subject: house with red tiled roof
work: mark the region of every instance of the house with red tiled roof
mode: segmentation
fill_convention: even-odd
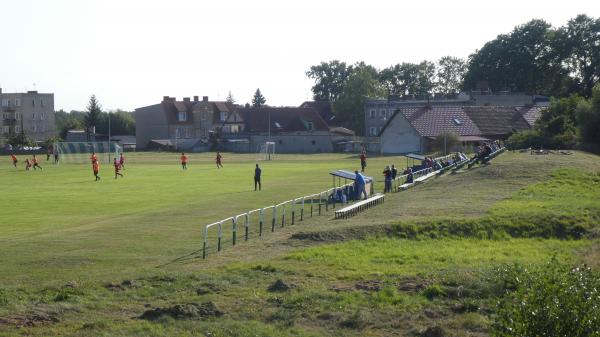
[[[424,153],[429,151],[432,141],[440,134],[447,132],[451,132],[456,133],[461,141],[466,142],[482,141],[481,132],[477,126],[468,116],[460,106],[405,106],[397,109],[384,126],[379,134],[381,145],[381,152],[387,154],[418,153]]]

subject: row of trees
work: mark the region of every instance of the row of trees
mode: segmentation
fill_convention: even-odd
[[[485,44],[482,49],[469,56],[468,68],[464,79],[463,88],[469,89],[475,87],[478,81],[485,81],[492,90],[508,90],[542,94],[552,96],[566,96],[573,93],[578,93],[585,97],[591,97],[593,87],[600,78],[600,19],[579,15],[562,27],[554,28],[544,20],[533,20],[523,25],[515,27],[511,33],[500,35],[495,39]]]
[[[135,121],[132,113],[127,111],[119,110],[108,112],[102,111],[101,105],[95,95],[91,95],[86,111],[72,111],[68,113],[63,110],[57,111],[55,115],[55,123],[61,139],[65,139],[68,131],[76,129],[85,130],[88,135],[92,133],[95,128],[95,133],[108,134],[108,126],[110,117],[111,134],[135,135]]]
[[[361,61],[351,65],[337,60],[321,63],[310,68],[305,74],[315,82],[312,91],[314,100],[328,100],[333,102],[334,110],[344,125],[360,133],[364,131],[363,106],[365,97],[382,97],[388,94],[430,96],[437,94],[452,95],[461,91],[486,87],[494,91],[505,90],[560,97],[576,94],[587,98],[591,97],[593,85],[600,80],[600,20],[580,14],[562,27],[554,28],[544,20],[534,20],[516,27],[511,33],[500,35],[464,60],[456,57],[446,56],[435,62],[425,60],[419,63],[400,63],[380,70]]]
[[[314,100],[331,100],[337,116],[343,125],[360,133],[364,130],[363,107],[365,97],[381,97],[387,94],[428,96],[434,93],[441,93],[447,95],[457,94],[460,90],[462,82],[466,69],[466,62],[462,59],[446,55],[435,63],[426,60],[419,63],[401,63],[379,70],[372,66],[361,62],[350,65],[337,60],[322,63],[311,67],[306,74],[310,78],[314,80],[315,84],[312,88]]]

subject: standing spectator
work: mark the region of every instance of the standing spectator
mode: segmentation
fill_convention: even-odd
[[[366,152],[363,150],[361,153],[360,157],[361,165],[361,172],[364,172],[367,165],[366,158],[367,160]]]
[[[368,198],[366,190],[366,183],[363,175],[356,170],[355,173],[355,179],[356,197],[359,201],[361,199],[363,194],[364,194],[364,198],[367,199]]]
[[[187,163],[188,157],[183,153],[182,153],[180,158],[182,167],[183,170],[187,170]]]
[[[386,193],[391,192],[392,180],[392,174],[391,170],[389,166],[386,166],[383,172],[385,178],[384,183],[384,193]]]
[[[217,152],[216,158],[216,162],[217,168],[221,168],[223,167],[222,162],[222,154],[221,156],[220,152]]]
[[[261,175],[262,171],[259,166],[259,164],[256,164],[254,178],[255,192],[257,189],[257,185],[259,192],[261,189]]]
[[[392,180],[395,180],[397,175],[398,171],[395,167],[393,163],[391,167]]]

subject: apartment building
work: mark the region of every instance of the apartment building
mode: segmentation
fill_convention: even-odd
[[[54,94],[50,93],[39,93],[36,91],[28,91],[25,93],[4,93],[0,87],[0,140],[5,140],[12,135],[23,133],[30,139],[37,141],[43,141],[51,137],[56,135],[54,115]]]

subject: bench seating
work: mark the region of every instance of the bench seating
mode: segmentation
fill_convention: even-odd
[[[336,211],[335,212],[335,219],[347,218],[373,206],[384,202],[385,194],[377,194],[367,199],[360,201]]]

